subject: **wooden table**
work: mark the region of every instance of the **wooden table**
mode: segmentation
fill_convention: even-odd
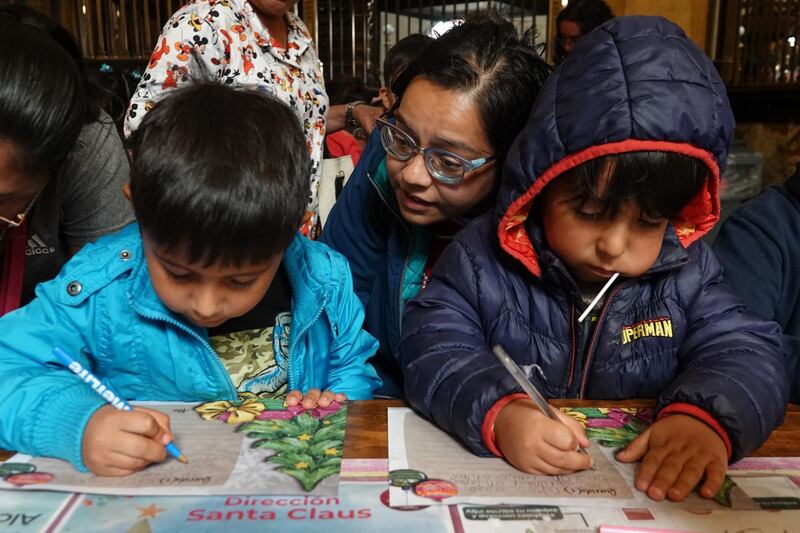
[[[387,417],[386,412],[388,407],[407,407],[406,402],[399,400],[349,401],[344,454],[344,458],[388,458]],[[785,420],[772,434],[770,439],[760,448],[749,455],[753,456],[800,456],[800,405],[789,404]],[[648,400],[618,401],[558,400],[552,404],[561,407],[585,407],[590,406],[613,407],[650,407],[654,403]],[[0,450],[0,461],[9,458],[11,453]]]
[[[407,407],[406,402],[399,400],[349,401],[344,453],[345,458],[388,458],[387,423],[386,408],[391,407]],[[777,428],[762,447],[750,454],[750,456],[800,456],[800,405],[789,404],[786,416],[782,425]],[[652,407],[653,401],[648,400],[618,401],[558,400],[551,403],[559,407]]]

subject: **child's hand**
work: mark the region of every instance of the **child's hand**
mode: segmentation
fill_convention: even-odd
[[[130,411],[118,410],[110,406],[104,406],[94,413],[86,426],[82,440],[82,452],[84,464],[95,474],[102,476],[122,476],[131,474],[144,468],[151,463],[164,461],[167,452],[164,446],[172,439],[169,416],[160,412],[141,408]]]
[[[559,417],[564,423],[552,420],[539,410],[531,400],[515,400],[500,410],[496,418],[494,428],[496,445],[510,464],[522,471],[537,474],[560,475],[590,468],[592,464],[591,457],[578,451],[578,447],[589,447],[589,442],[582,428],[578,422],[557,410]]]
[[[701,497],[712,498],[722,486],[727,468],[727,453],[722,439],[709,427],[701,421],[686,415],[674,414],[657,421],[623,450],[617,454],[617,459],[623,462],[634,462],[645,456],[636,478],[636,487],[654,500],[661,501],[666,497],[674,501],[682,501],[695,487],[704,475],[705,479],[700,491]]]
[[[301,391],[297,390],[289,392],[286,398],[286,406],[294,406],[302,403],[302,407],[306,409],[312,409],[318,406],[323,408],[327,407],[334,401],[341,403],[347,400],[346,394],[336,393],[329,391],[320,392],[320,389],[309,389],[304,397]]]

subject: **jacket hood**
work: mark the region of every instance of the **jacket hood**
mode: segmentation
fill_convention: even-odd
[[[536,276],[541,270],[536,252],[524,225],[534,199],[550,181],[569,169],[594,158],[635,151],[668,151],[696,157],[708,165],[710,176],[704,188],[672,223],[684,248],[706,234],[719,219],[718,186],[735,125],[724,85],[711,61],[676,25],[663,17],[616,17],[587,34],[548,79],[535,103],[527,124],[510,149],[504,168],[503,181],[498,198],[498,238],[503,249],[521,262]]]

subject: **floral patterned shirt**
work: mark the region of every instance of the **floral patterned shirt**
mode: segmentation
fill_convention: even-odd
[[[318,210],[317,192],[319,180],[328,105],[320,63],[307,28],[292,12],[287,13],[288,33],[287,47],[283,49],[271,36],[247,0],[191,0],[166,22],[145,72],[131,100],[125,122],[125,136],[129,136],[163,92],[204,76],[192,58],[193,52],[212,77],[222,83],[271,93],[295,109],[306,134],[307,148],[313,162],[308,210],[316,214]]]

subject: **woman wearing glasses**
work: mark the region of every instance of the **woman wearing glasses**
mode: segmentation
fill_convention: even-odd
[[[525,123],[529,110],[550,70],[527,35],[520,38],[513,24],[492,13],[477,14],[435,41],[397,77],[391,89],[398,97],[387,119],[380,120],[349,182],[334,206],[320,239],[345,255],[350,262],[356,291],[366,309],[365,328],[380,340],[381,348],[372,361],[384,383],[378,395],[402,397],[402,373],[395,357],[404,305],[424,288],[434,264],[454,234],[473,217],[493,207],[506,151]]]
[[[102,111],[91,96],[92,90],[85,76],[81,52],[69,33],[55,22],[21,4],[0,5],[0,316],[28,302],[33,296],[35,284],[53,278],[71,254],[87,242],[123,226],[132,220],[132,213],[121,192],[129,174],[128,163],[113,121]]]

